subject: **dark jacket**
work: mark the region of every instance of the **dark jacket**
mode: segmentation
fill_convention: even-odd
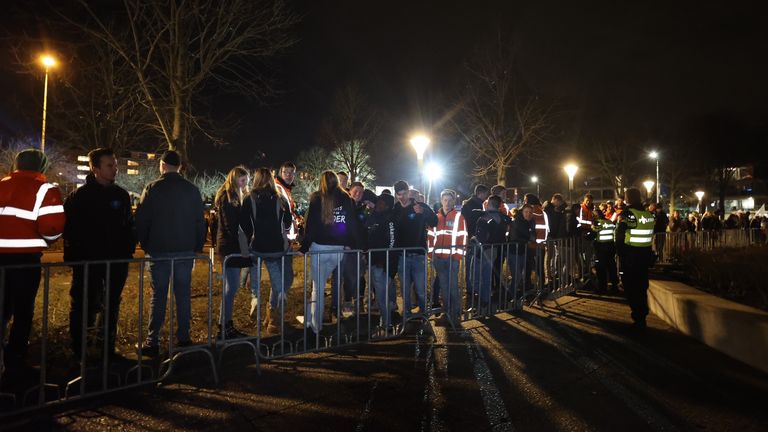
[[[404,207],[398,202],[395,205],[394,214],[396,242],[395,240],[395,247],[400,248],[422,248],[425,250],[415,250],[407,251],[407,253],[424,254],[427,248],[427,228],[437,226],[438,220],[437,216],[427,204],[412,202]],[[414,207],[417,205],[421,206],[423,212],[420,214],[415,212]]]
[[[205,241],[207,228],[204,218],[204,208],[200,193],[197,187],[177,173],[169,172],[164,174],[158,179],[146,186],[136,211],[136,226],[138,238],[144,250],[150,254],[165,253],[201,252]]]
[[[526,255],[526,245],[532,242],[535,242],[535,223],[533,220],[529,221],[523,217],[522,212],[518,212],[511,224],[508,237],[508,241],[511,243],[510,248],[510,254],[519,255]]]
[[[669,224],[669,218],[663,210],[659,210],[654,213],[655,218],[654,233],[665,233]]]
[[[486,211],[477,221],[477,229],[475,237],[476,241],[482,244],[497,244],[506,242],[506,234],[511,223],[511,219],[497,210],[495,211]]]
[[[300,251],[306,254],[312,243],[327,245],[341,245],[356,249],[360,246],[361,242],[359,236],[360,232],[356,215],[355,204],[351,197],[337,189],[334,193],[334,207],[333,211],[334,221],[327,225],[323,223],[321,213],[322,209],[320,194],[316,192],[312,195],[305,219],[306,229]]]
[[[551,202],[546,202],[543,209],[547,214],[550,232],[547,238],[550,239],[558,239],[567,237],[567,220],[566,207],[564,204],[558,207],[554,206]]]
[[[250,249],[258,253],[275,253],[286,252],[283,234],[285,228],[291,226],[292,218],[288,202],[273,191],[264,190],[257,193],[250,193],[243,202],[240,216],[241,226],[246,236],[250,241]],[[253,213],[254,202],[256,213],[255,219]]]
[[[240,253],[238,238],[238,231],[241,209],[241,205],[238,199],[230,200],[223,196],[215,203],[217,216],[216,222],[217,226],[215,230],[211,230],[216,232],[215,242],[217,255],[223,257],[233,254]]]
[[[367,233],[367,249],[389,249],[395,247],[395,223],[393,217],[392,210],[383,212],[373,212],[366,218],[365,225]],[[387,252],[371,252],[371,264],[385,269],[387,262]],[[396,272],[397,268],[399,254],[395,250],[389,253],[389,263],[390,275]]]
[[[133,257],[136,244],[136,236],[129,194],[126,190],[114,184],[104,186],[98,183],[93,175],[89,174],[84,185],[71,193],[64,204],[66,220],[63,236],[64,240],[64,261],[129,258]]]
[[[461,208],[461,213],[464,218],[469,235],[471,236],[476,233],[477,221],[482,214],[483,208],[483,201],[476,196],[473,196],[469,199],[464,201]]]

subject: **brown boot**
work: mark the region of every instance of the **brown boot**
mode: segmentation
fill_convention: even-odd
[[[276,311],[270,306],[267,314],[264,321],[265,333],[273,335],[279,333],[279,329],[280,319],[278,312]]]

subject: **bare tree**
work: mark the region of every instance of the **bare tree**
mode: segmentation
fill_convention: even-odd
[[[261,101],[276,91],[263,72],[264,61],[294,43],[287,31],[298,19],[288,12],[282,0],[124,0],[122,11],[102,11],[86,0],[76,0],[89,19],[84,20],[78,15],[62,12],[61,16],[89,36],[106,44],[132,73],[141,102],[153,118],[152,127],[170,149],[175,149],[181,153],[185,164],[189,160],[192,132],[197,131],[215,143],[223,143],[221,138],[213,135],[196,112],[197,105],[201,104],[201,91],[208,87],[254,97]]]
[[[507,171],[519,157],[531,151],[538,145],[546,141],[553,125],[554,108],[552,103],[545,102],[527,88],[515,73],[516,67],[513,50],[499,39],[493,49],[477,56],[475,60],[467,66],[469,77],[454,123],[474,159],[475,168],[473,174],[478,177],[494,174],[498,184],[506,184]]]
[[[330,156],[331,168],[347,172],[351,181],[372,182],[375,178],[375,173],[370,165],[369,146],[374,143],[381,127],[380,118],[375,111],[371,109],[360,92],[353,86],[347,85],[336,93],[330,115],[326,120],[321,131],[320,141],[331,150]]]
[[[297,204],[304,205],[308,204],[310,195],[319,188],[319,180],[322,172],[333,168],[329,153],[324,147],[319,146],[315,146],[299,153],[296,161],[298,174],[298,178],[292,194]]]
[[[625,141],[615,139],[611,140],[603,140],[597,141],[588,146],[588,153],[591,158],[591,162],[588,166],[603,179],[611,184],[617,197],[622,196],[627,187],[632,187],[638,178],[635,166],[637,163],[637,151],[638,145]]]

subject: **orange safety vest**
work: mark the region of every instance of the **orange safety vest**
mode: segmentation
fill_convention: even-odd
[[[536,243],[543,243],[547,240],[550,229],[547,215],[539,204],[535,204],[537,205],[533,205],[533,212],[532,212],[535,223]]]
[[[582,232],[588,232],[592,231],[592,227],[594,220],[594,216],[592,211],[586,205],[582,204],[580,206],[579,215],[577,219],[578,227],[581,228]]]
[[[297,239],[298,233],[298,227],[299,217],[295,210],[296,206],[292,196],[291,190],[283,186],[277,179],[275,183],[276,188],[279,192],[289,204],[290,209],[291,213],[292,219],[291,227],[287,231],[286,236],[289,240],[293,241]]]
[[[437,226],[433,229],[428,231],[428,251],[433,254],[433,257],[446,258],[451,257],[459,262],[466,253],[465,248],[467,241],[467,233],[465,221],[461,213],[453,209],[446,215],[441,208],[437,215],[438,219]]]
[[[41,252],[48,247],[48,243],[58,239],[62,234],[65,222],[65,217],[62,198],[59,189],[55,186],[46,182],[46,177],[41,173],[34,171],[18,170],[11,173],[11,175],[0,180],[0,253],[34,253]]]

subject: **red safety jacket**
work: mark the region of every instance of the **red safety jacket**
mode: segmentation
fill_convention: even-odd
[[[64,229],[65,217],[61,195],[57,187],[47,182],[44,175],[36,171],[16,170],[0,181],[0,253],[33,253],[40,252],[48,247],[48,242],[52,242],[60,237]]]
[[[577,217],[578,227],[581,229],[582,233],[588,233],[592,231],[592,227],[594,222],[594,217],[593,213],[585,204],[581,204],[579,212],[579,216]]]
[[[534,211],[532,212],[535,224],[536,243],[538,244],[543,243],[547,240],[550,229],[549,224],[547,213],[543,210],[541,204],[536,204],[532,206]]]
[[[446,215],[442,209],[437,213],[438,221],[437,226],[433,229],[428,231],[428,252],[433,253],[433,257],[446,258],[452,257],[455,261],[460,261],[466,252],[465,249],[467,242],[467,233],[465,221],[461,213],[453,209]]]

